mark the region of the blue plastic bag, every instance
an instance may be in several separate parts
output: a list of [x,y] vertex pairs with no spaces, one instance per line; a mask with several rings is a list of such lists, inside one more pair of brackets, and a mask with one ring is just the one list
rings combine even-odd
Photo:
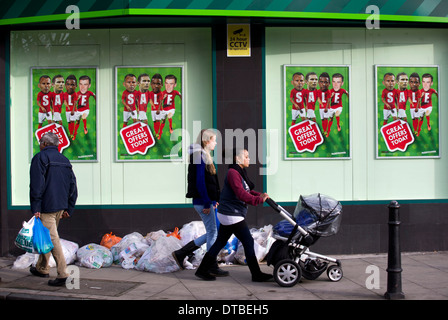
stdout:
[[49,230],[43,225],[40,218],[36,218],[34,223],[33,230],[33,235],[32,240],[35,251],[40,254],[45,254],[51,251],[54,247],[52,243]]

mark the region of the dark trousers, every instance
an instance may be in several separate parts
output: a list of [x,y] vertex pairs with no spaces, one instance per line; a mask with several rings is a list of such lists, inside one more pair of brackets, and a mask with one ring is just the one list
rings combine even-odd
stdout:
[[254,248],[254,240],[252,236],[245,220],[243,220],[235,224],[229,225],[220,225],[218,232],[217,239],[208,252],[210,256],[216,258],[222,248],[224,248],[233,233],[241,242],[244,248],[247,263],[252,275],[258,275],[261,271],[259,267]]

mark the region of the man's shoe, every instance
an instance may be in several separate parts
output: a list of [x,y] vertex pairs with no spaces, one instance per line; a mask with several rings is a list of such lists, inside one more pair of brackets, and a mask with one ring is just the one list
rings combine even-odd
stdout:
[[48,283],[49,286],[62,286],[66,284],[66,282],[67,278],[57,278],[53,280],[49,280]]
[[47,274],[40,273],[35,267],[31,267],[30,270],[30,272],[32,275],[44,278],[46,278],[50,276]]

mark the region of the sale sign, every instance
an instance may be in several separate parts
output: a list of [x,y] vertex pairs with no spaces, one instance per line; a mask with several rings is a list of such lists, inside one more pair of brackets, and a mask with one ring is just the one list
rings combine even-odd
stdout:
[[125,127],[120,130],[120,135],[123,141],[126,148],[127,152],[131,155],[138,153],[144,155],[146,154],[147,150],[155,145],[155,140],[149,127],[147,124],[139,122],[130,125]]
[[403,152],[406,151],[407,147],[414,142],[414,137],[409,126],[408,122],[401,120],[396,120],[381,127],[381,133],[388,149],[391,152],[398,150]]
[[309,120],[305,120],[289,128],[289,133],[297,152],[303,152],[308,151],[312,153],[316,150],[317,146],[318,146],[324,142],[324,140],[317,123]]
[[70,146],[70,142],[68,137],[63,126],[56,123],[52,123],[48,125],[37,130],[36,129],[35,135],[38,142],[38,144],[40,140],[43,135],[48,132],[52,132],[56,134],[59,138],[59,142],[58,149],[61,154],[64,149],[65,149]]

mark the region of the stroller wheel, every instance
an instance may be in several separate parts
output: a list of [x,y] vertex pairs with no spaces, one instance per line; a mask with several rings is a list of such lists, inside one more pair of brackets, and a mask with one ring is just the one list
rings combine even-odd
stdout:
[[327,275],[330,280],[334,282],[336,282],[342,279],[343,275],[342,268],[336,265],[331,265],[333,266],[328,267],[327,271]]
[[288,259],[284,259],[279,262],[275,265],[274,272],[274,278],[277,283],[281,286],[286,287],[292,287],[300,281],[302,274],[301,269],[297,263],[293,261]]

